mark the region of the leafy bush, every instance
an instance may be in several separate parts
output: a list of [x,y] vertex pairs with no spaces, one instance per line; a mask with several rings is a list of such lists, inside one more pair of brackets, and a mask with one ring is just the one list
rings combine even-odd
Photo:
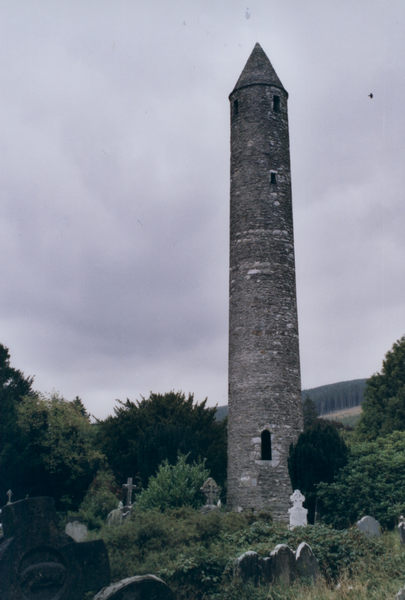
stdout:
[[79,397],[70,403],[55,393],[49,397],[38,394],[33,394],[23,397],[17,407],[19,435],[14,452],[18,455],[20,479],[19,490],[24,489],[24,495],[36,496],[47,495],[55,498],[57,508],[76,510],[96,473],[105,463],[105,457],[96,447],[94,440],[94,429]]
[[203,504],[203,498],[200,489],[209,475],[204,462],[193,463],[191,464],[187,463],[188,456],[180,454],[175,465],[170,465],[166,459],[160,466],[156,476],[152,476],[149,480],[148,487],[139,494],[136,503],[136,511],[141,511],[155,509],[163,511],[168,508],[172,508],[184,506],[189,506],[197,508]]
[[78,511],[77,516],[81,518],[87,525],[91,529],[101,528],[106,521],[107,514],[112,510],[117,507],[118,502],[117,497],[117,485],[111,471],[105,470],[100,470],[89,487],[81,504]]
[[378,519],[382,526],[389,528],[394,526],[398,517],[405,509],[405,502],[403,490],[405,489],[405,432],[398,431],[383,438],[379,438],[372,442],[357,442],[352,445],[348,463],[339,473],[334,483],[322,483],[317,486],[319,506],[323,520],[337,528],[347,527],[355,522],[364,515],[368,514]]

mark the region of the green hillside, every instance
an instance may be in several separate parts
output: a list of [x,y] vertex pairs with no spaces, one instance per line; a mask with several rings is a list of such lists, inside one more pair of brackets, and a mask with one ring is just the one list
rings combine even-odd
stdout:
[[361,405],[363,400],[366,379],[355,379],[317,387],[302,391],[302,399],[309,397],[315,402],[319,415],[323,415],[348,408]]
[[[302,399],[309,397],[315,402],[319,415],[324,415],[341,410],[362,405],[366,379],[355,379],[321,386],[309,389],[302,390]],[[224,419],[228,413],[228,406],[218,406],[216,415],[218,420]]]

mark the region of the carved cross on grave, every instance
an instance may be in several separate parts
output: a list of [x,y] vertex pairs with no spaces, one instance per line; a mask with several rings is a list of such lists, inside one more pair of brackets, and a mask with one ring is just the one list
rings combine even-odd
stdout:
[[290,497],[291,502],[292,502],[294,507],[301,507],[304,501],[305,501],[305,496],[299,491],[301,490],[296,489]]
[[201,492],[205,495],[206,499],[206,505],[216,505],[220,491],[220,487],[216,483],[214,479],[210,477],[206,480],[201,488]]
[[128,476],[127,483],[122,484],[122,488],[126,488],[127,492],[126,506],[132,507],[132,494],[133,490],[135,490],[137,486],[133,483],[133,478]]
[[13,493],[11,489],[10,489],[6,492],[8,499],[8,500],[7,504],[11,504],[11,500],[13,495]]
[[308,510],[302,506],[305,500],[305,496],[299,490],[295,490],[290,497],[291,502],[294,503],[292,507],[288,509],[289,515],[289,528],[292,529],[298,526],[307,526],[307,516]]

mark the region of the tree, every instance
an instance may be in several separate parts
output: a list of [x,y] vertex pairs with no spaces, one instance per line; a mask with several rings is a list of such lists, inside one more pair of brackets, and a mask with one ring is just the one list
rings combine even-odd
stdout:
[[33,377],[26,377],[23,372],[10,366],[10,354],[8,349],[4,345],[0,344],[0,505],[4,503],[6,491],[13,486],[11,476],[16,457],[15,443],[18,438],[17,410],[24,397],[33,393],[32,391]]
[[117,507],[118,503],[118,495],[122,488],[118,488],[112,472],[108,469],[101,469],[96,475],[89,487],[80,506],[77,516],[84,520],[90,529],[96,529],[102,527],[105,523],[109,512]]
[[306,396],[303,402],[303,418],[304,432],[308,429],[316,422],[318,417],[318,413],[316,405],[314,401],[308,396]]
[[363,516],[367,514],[374,516],[385,527],[394,527],[400,514],[404,514],[405,508],[405,432],[396,432],[369,442],[357,442],[352,445],[348,462],[338,473],[334,482],[318,484],[317,491],[320,511],[323,521],[337,528],[347,528]]
[[83,405],[79,401],[69,402],[54,394],[49,398],[36,394],[22,398],[17,410],[18,437],[14,446],[15,458],[11,485],[16,497],[47,495],[55,498],[57,507],[61,509],[76,508],[82,499],[84,494],[98,469],[105,463],[105,458],[96,447],[94,440],[94,429],[87,415],[83,415]]
[[220,485],[224,483],[226,475],[226,421],[218,422],[215,417],[216,408],[206,408],[206,400],[199,404],[194,403],[194,396],[190,393],[187,398],[183,392],[171,392],[164,394],[151,393],[148,399],[142,398],[138,403],[128,400],[124,403],[120,402],[114,409],[114,415],[98,423],[98,438],[100,447],[105,454],[117,480],[123,482],[130,476],[136,477],[145,487],[150,476],[156,474],[159,465],[166,459],[170,465],[176,463],[179,452],[187,454],[190,462],[205,458],[207,468]]
[[405,335],[393,344],[392,348],[385,356],[381,372],[373,375],[366,382],[365,397],[362,407],[362,415],[357,427],[357,432],[360,439],[367,440],[372,440],[381,435],[386,435],[396,430],[405,430]]
[[198,463],[188,464],[186,455],[179,454],[176,464],[170,465],[166,459],[160,466],[156,475],[150,478],[147,488],[143,490],[137,498],[135,506],[137,510],[145,510],[156,509],[162,511],[169,508],[175,508],[183,506],[190,506],[196,508],[200,507],[203,503],[203,498],[200,489],[209,475],[209,471],[205,467],[204,461],[199,461]]
[[318,420],[307,430],[301,433],[295,445],[291,445],[288,460],[288,468],[293,489],[298,489],[306,496],[306,505],[309,511],[308,515],[310,523],[314,521],[316,506],[316,485],[320,482],[331,482],[339,470],[346,464],[348,456],[348,450],[344,441],[340,436],[335,426],[326,421]]

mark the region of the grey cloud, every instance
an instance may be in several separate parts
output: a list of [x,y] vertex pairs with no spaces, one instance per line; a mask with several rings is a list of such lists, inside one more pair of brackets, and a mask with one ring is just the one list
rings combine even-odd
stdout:
[[36,377],[37,388],[48,391],[54,387],[69,398],[79,393],[98,416],[111,411],[114,398],[182,388],[212,402],[226,403],[229,162],[228,96],[255,42],[260,41],[290,93],[289,101],[302,375],[304,387],[367,375],[377,369],[384,353],[404,331],[402,262],[404,255],[402,198],[404,119],[401,105],[405,86],[402,75],[404,6],[394,0],[381,14],[380,3],[372,0],[334,5],[315,0],[274,5],[258,0],[249,6],[250,20],[245,18],[246,5],[229,1],[215,7],[199,2],[140,4],[119,0],[115,3],[54,3],[27,4],[21,11],[15,3],[5,2],[0,27],[0,117],[2,165],[0,172],[0,250],[4,258],[0,271],[4,287],[0,300],[1,342],[9,346],[14,364]]

